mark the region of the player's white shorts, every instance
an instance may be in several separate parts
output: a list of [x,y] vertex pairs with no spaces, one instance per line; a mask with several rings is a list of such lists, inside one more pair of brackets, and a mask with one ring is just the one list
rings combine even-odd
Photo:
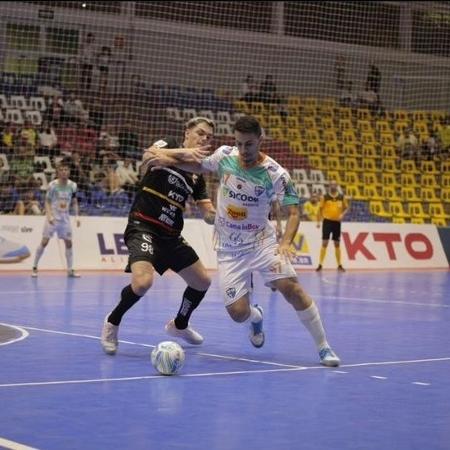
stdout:
[[266,286],[270,286],[271,282],[278,279],[297,277],[296,272],[291,263],[287,258],[275,253],[277,246],[274,240],[274,244],[252,250],[248,252],[217,252],[218,263],[219,283],[221,292],[224,299],[225,306],[229,306],[248,292],[252,291],[252,282],[251,280],[252,272],[260,272]]
[[53,225],[46,220],[44,227],[43,233],[43,237],[50,239],[56,231],[56,233],[58,238],[66,240],[72,240],[72,230],[70,222],[62,221],[55,221]]

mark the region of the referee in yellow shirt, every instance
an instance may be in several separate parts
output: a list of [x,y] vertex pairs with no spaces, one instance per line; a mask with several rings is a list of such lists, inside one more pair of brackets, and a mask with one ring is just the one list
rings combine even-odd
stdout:
[[317,219],[317,226],[320,227],[320,223],[323,218],[322,229],[322,247],[321,247],[319,264],[316,270],[321,272],[323,262],[325,258],[330,234],[335,246],[335,253],[338,269],[339,271],[344,272],[341,262],[340,237],[341,233],[341,223],[349,207],[348,201],[344,196],[338,192],[336,181],[332,180],[329,185],[329,189],[328,193],[321,197],[319,205],[319,213]]

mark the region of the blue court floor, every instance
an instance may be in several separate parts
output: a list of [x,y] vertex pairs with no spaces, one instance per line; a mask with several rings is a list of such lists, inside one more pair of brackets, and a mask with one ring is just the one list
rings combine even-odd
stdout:
[[262,305],[265,311],[266,345],[260,349],[253,348],[248,341],[247,329],[229,320],[219,295],[216,272],[209,292],[190,322],[206,337],[201,347],[184,345],[187,362],[179,375],[168,377],[157,375],[150,362],[150,351],[159,341],[171,339],[164,332],[164,325],[177,311],[185,284],[173,273],[157,279],[151,291],[125,316],[120,329],[120,345],[118,355],[108,356],[101,351],[99,337],[104,316],[115,305],[121,288],[129,282],[129,276],[121,273],[83,273],[81,279],[68,279],[61,273],[41,273],[37,280],[26,274],[0,275],[0,322],[14,327],[17,340],[0,346],[0,448],[55,450],[151,449],[212,450],[326,450],[450,450],[450,271],[374,272],[347,272],[299,273],[300,280],[317,301],[330,342],[343,361],[341,367],[334,369],[320,366],[312,340],[284,298],[263,286],[259,277],[255,278],[254,301]]

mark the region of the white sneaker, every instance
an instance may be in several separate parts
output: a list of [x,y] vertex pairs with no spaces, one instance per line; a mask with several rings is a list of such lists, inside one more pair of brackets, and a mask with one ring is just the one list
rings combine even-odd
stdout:
[[330,367],[338,367],[340,364],[340,360],[338,356],[334,353],[332,349],[328,347],[324,347],[319,351],[320,363],[325,366]]
[[24,245],[6,239],[0,236],[0,263],[17,263],[30,256],[30,252],[28,248]]
[[67,276],[70,278],[80,278],[80,275],[77,273],[72,269],[70,271],[69,269]]
[[190,326],[185,329],[177,329],[173,318],[166,324],[165,329],[170,336],[180,338],[191,344],[198,345],[202,344],[204,340],[203,336],[202,336],[195,330]]
[[114,355],[117,351],[118,347],[118,334],[119,326],[116,326],[110,323],[107,319],[109,315],[105,318],[104,322],[101,337],[101,344],[105,353],[110,355]]
[[261,315],[261,320],[258,322],[250,322],[250,331],[249,338],[251,342],[254,347],[259,348],[263,346],[265,341],[265,335],[263,329],[263,317],[264,313],[262,307],[256,304],[253,306],[260,311]]
[[33,278],[37,278],[38,276],[38,272],[36,267],[33,267],[32,270],[31,277]]

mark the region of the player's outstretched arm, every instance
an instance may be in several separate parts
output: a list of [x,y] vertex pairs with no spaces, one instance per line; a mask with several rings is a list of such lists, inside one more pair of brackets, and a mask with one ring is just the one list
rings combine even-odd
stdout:
[[300,222],[300,213],[298,205],[289,205],[287,208],[288,212],[288,216],[284,233],[279,244],[278,249],[279,253],[288,257],[290,257],[290,247],[294,239],[298,229]]

